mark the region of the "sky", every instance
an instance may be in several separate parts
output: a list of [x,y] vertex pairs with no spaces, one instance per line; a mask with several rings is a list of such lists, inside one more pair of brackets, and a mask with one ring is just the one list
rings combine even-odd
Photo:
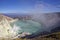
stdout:
[[0,13],[41,13],[54,12],[60,12],[60,0],[0,0]]

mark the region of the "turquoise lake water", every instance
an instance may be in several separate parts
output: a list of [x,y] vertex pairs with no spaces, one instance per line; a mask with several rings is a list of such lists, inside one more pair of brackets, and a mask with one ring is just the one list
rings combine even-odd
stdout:
[[32,34],[38,32],[38,30],[41,31],[42,27],[40,23],[30,20],[24,20],[26,21],[19,20],[10,25],[16,24],[14,25],[18,25],[16,26],[19,27],[21,30],[20,29],[18,33],[27,32],[31,33]]

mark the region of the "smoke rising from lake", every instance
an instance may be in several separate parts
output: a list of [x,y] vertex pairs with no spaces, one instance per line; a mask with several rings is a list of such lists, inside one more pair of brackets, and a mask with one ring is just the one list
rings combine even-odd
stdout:
[[32,20],[34,20],[38,22],[42,23],[43,27],[43,29],[47,31],[48,29],[50,31],[52,29],[58,26],[59,26],[60,20],[60,15],[59,17],[60,14],[58,13],[45,13],[47,14],[39,13],[41,14],[36,13],[32,15]]

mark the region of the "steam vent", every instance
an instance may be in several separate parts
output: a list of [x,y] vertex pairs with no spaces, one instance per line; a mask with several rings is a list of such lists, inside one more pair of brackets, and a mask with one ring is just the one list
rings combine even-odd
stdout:
[[[30,20],[21,21],[23,20],[14,19],[3,15],[0,15],[0,38],[9,38],[14,39],[20,37],[18,38],[24,37],[28,35],[31,35],[37,32],[39,29],[42,29],[41,24],[37,22]],[[40,30],[40,31],[41,31],[42,30]]]

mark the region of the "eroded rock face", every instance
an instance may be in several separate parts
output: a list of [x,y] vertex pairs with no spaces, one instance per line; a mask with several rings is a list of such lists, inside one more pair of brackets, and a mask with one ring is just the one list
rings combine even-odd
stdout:
[[[18,30],[14,31],[16,29],[13,30],[12,26],[10,25],[10,21],[14,20],[12,18],[1,15],[0,16],[0,37],[6,38],[11,37],[13,37],[17,35],[17,32],[16,31]],[[11,20],[8,20],[9,19]]]

